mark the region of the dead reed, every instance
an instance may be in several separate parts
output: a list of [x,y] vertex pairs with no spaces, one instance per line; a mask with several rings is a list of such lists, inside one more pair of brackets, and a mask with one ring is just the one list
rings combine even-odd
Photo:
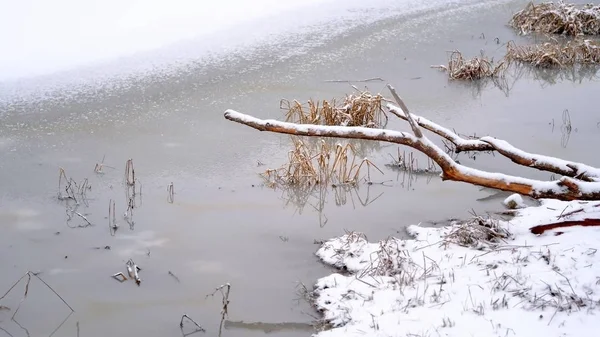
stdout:
[[133,161],[132,159],[128,159],[126,163],[125,174],[125,181],[128,186],[134,186],[135,184],[135,172],[134,168]]
[[173,203],[174,201],[174,196],[175,192],[174,191],[174,186],[172,181],[168,186],[167,189],[168,194],[168,198],[167,199],[169,203]]
[[[67,177],[65,170],[63,168],[59,168],[58,194],[57,197],[60,200],[74,200],[78,205],[80,200],[85,201],[87,199],[86,192],[92,189],[87,178],[86,178],[79,184],[72,178]],[[78,196],[80,197],[78,200]]]
[[387,124],[388,118],[382,107],[383,97],[379,94],[374,95],[367,91],[361,91],[354,87],[357,93],[348,95],[339,104],[336,99],[317,101],[310,100],[305,104],[301,104],[298,100],[291,101],[284,99],[280,101],[280,109],[286,110],[286,121],[301,124],[309,124],[326,125],[374,127],[379,128],[383,127]]
[[[262,174],[268,186],[274,187],[278,185],[297,186],[313,186],[321,184],[344,185],[355,185],[363,178],[370,182],[371,167],[383,174],[381,170],[366,158],[361,160],[357,158],[355,149],[351,143],[344,145],[338,143],[334,146],[330,146],[326,141],[321,141],[314,146],[307,146],[303,140],[298,137],[292,137],[293,148],[288,155],[288,163],[277,169],[269,169]],[[367,171],[366,178],[360,174],[365,170]]]
[[119,226],[117,223],[116,218],[115,201],[111,199],[109,202],[108,221],[109,229],[111,236],[114,236]]
[[525,46],[518,46],[513,42],[507,43],[507,50],[506,59],[510,61],[516,61],[537,67],[546,68],[560,68],[571,67],[575,65],[595,65],[600,64],[600,43],[585,39],[570,40],[563,44],[556,42],[549,42],[540,44]]
[[450,79],[455,80],[476,80],[480,79],[501,77],[507,68],[508,64],[503,60],[497,64],[494,64],[494,61],[489,59],[482,54],[478,57],[475,57],[471,59],[465,59],[460,51],[456,50],[450,53],[447,66],[444,65],[432,66],[433,68],[437,68],[447,72]]
[[518,30],[520,34],[525,35],[534,32],[552,34],[561,34],[569,36],[590,35],[596,35],[600,34],[600,6],[591,4],[588,4],[578,7],[574,4],[568,4],[561,1],[557,2],[548,2],[537,4],[531,2],[522,10],[514,14],[509,23],[514,29]]
[[228,315],[228,307],[230,303],[229,296],[231,288],[230,283],[226,283],[216,288],[214,292],[210,294],[206,295],[206,298],[214,296],[217,292],[220,292],[222,299],[222,308],[220,313],[221,317],[220,326],[218,336],[220,337],[222,334],[222,330],[225,319]]

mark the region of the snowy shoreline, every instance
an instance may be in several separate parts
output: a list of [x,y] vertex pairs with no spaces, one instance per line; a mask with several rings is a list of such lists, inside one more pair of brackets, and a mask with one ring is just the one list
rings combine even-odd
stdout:
[[321,337],[344,336],[576,336],[596,336],[594,328],[600,326],[595,315],[600,306],[600,270],[595,271],[595,267],[600,265],[600,254],[596,254],[600,241],[600,227],[570,227],[551,230],[539,235],[532,234],[530,228],[537,225],[588,218],[600,218],[600,203],[594,202],[543,200],[540,206],[519,209],[515,218],[507,221],[478,218],[440,228],[430,228],[413,225],[406,228],[413,239],[403,240],[391,237],[377,243],[369,243],[362,233],[351,232],[323,243],[315,254],[325,263],[341,270],[318,280],[313,294],[315,305],[331,328],[315,335]]

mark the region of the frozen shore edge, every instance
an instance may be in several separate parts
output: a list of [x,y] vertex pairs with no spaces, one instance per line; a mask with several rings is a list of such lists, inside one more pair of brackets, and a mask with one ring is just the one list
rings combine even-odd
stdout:
[[600,202],[542,200],[540,206],[521,208],[511,221],[476,218],[441,228],[432,228],[412,225],[406,228],[412,239],[404,240],[391,237],[376,243],[369,243],[362,233],[351,232],[323,243],[315,254],[325,263],[336,267],[340,271],[318,280],[312,294],[315,306],[323,315],[323,319],[331,328],[314,334],[319,337],[356,336],[479,336],[595,336],[600,325],[595,315],[600,307],[600,253],[596,254],[600,241],[600,227],[569,227],[548,231],[540,235],[533,235],[529,229],[536,225],[588,218],[600,218]]

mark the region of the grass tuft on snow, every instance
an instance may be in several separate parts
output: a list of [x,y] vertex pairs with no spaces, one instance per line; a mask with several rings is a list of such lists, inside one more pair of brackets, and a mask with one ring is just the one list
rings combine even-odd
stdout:
[[600,216],[599,208],[591,203],[543,200],[541,206],[520,209],[517,216],[509,222],[476,217],[464,223],[456,223],[443,228],[429,228],[413,225],[406,229],[413,239],[405,240],[391,237],[376,243],[369,243],[364,233],[352,232],[325,242],[315,254],[324,262],[341,270],[317,281],[313,295],[315,305],[323,314],[324,321],[332,328],[318,333],[318,337],[357,336],[506,336],[595,336],[600,299],[600,254],[596,254],[600,241],[600,227],[570,227],[536,236],[529,231],[530,226],[554,222],[559,218],[573,220]]

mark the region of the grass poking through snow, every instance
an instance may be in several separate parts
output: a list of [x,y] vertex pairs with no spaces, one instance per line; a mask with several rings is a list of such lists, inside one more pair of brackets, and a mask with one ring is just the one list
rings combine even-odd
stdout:
[[[351,232],[323,243],[316,255],[327,264],[337,267],[340,271],[318,280],[311,298],[332,328],[318,333],[318,337],[365,336],[476,336],[480,337],[564,335],[575,336],[594,336],[600,304],[600,278],[597,272],[600,256],[596,254],[600,241],[600,229],[592,227],[571,227],[537,236],[530,232],[529,227],[542,223],[553,222],[566,209],[577,209],[582,207],[579,202],[564,202],[544,199],[541,206],[521,209],[516,217],[509,222],[476,217],[469,221],[440,228],[410,226],[406,229],[413,239],[405,240],[391,237],[376,243],[369,243],[363,233]],[[600,212],[594,207],[588,213],[570,212],[572,221],[582,217],[600,217]]]

